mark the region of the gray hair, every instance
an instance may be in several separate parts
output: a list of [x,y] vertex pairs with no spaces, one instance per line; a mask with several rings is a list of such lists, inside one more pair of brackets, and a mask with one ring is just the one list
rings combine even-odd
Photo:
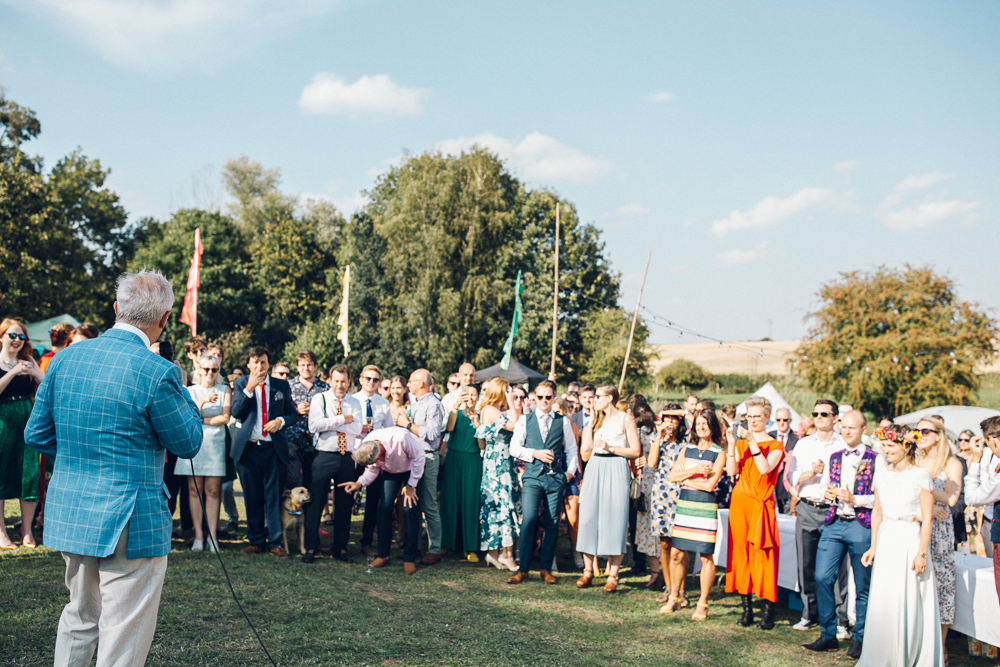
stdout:
[[116,321],[125,323],[142,328],[156,325],[165,313],[171,310],[174,304],[174,295],[172,285],[159,271],[143,269],[136,273],[125,273],[118,278],[116,295],[118,307]]
[[376,439],[364,440],[361,444],[356,446],[352,456],[353,460],[359,465],[368,466],[375,464],[381,452],[381,442]]
[[751,407],[763,407],[769,416],[772,412],[772,405],[769,400],[761,396],[752,396],[745,400],[745,405],[748,410]]

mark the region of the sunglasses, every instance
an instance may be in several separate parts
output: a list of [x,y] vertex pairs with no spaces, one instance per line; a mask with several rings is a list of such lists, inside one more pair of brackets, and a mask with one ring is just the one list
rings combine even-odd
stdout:
[[773,421],[780,422],[789,422],[792,420],[789,418],[777,418]]
[[364,381],[375,382],[380,382],[380,377],[363,376],[360,379]]
[[926,436],[932,433],[937,434],[937,431],[933,429],[925,428],[923,429],[917,429],[917,430],[921,435]]
[[447,384],[447,386],[458,386],[459,384],[459,382],[452,381],[448,381]]
[[20,339],[22,341],[28,340],[28,336],[24,334],[18,334],[9,332],[7,335],[10,340]]
[[958,437],[958,442],[970,442],[970,439],[968,438],[964,438],[960,437],[959,439]]
[[285,371],[281,372],[276,372],[273,374],[279,377],[286,377],[291,373],[288,371]]
[[554,395],[537,395],[536,393],[536,400],[550,400],[554,399]]
[[218,367],[214,367],[210,368],[202,367],[201,370],[210,373],[218,373],[220,369]]
[[829,412],[817,412],[816,413],[815,411],[811,413],[814,418],[819,417],[826,418],[831,417],[833,413]]

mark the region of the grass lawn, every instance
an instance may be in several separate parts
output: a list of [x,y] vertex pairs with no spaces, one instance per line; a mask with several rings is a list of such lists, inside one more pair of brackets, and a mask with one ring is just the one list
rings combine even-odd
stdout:
[[[305,566],[296,558],[279,560],[267,555],[245,556],[237,551],[245,544],[239,539],[223,542],[223,556],[239,597],[278,665],[571,665],[851,666],[845,652],[819,655],[805,653],[798,645],[819,635],[817,631],[802,633],[791,629],[799,614],[782,607],[777,628],[770,632],[736,627],[740,598],[714,590],[708,622],[691,622],[692,607],[668,617],[657,614],[656,595],[641,588],[646,578],[623,578],[618,594],[606,595],[599,588],[577,591],[572,561],[560,557],[560,584],[546,587],[536,577],[516,587],[505,583],[507,574],[448,555],[439,566],[421,567],[415,576],[404,576],[397,551],[389,569],[370,570],[356,543],[360,533],[360,517],[356,517],[349,554],[360,561],[354,566],[326,559]],[[231,598],[218,561],[209,553],[190,553],[176,540],[165,582],[157,629],[148,666],[269,665]],[[64,564],[58,553],[42,547],[5,552],[0,557],[0,666],[51,665],[58,615],[69,597],[63,585]],[[986,667],[995,661],[967,656],[966,639],[953,633],[948,645],[952,665]],[[6,502],[8,531],[15,536],[16,503]],[[570,547],[563,538],[558,553],[562,556]],[[697,583],[689,579],[688,591],[695,591]]]

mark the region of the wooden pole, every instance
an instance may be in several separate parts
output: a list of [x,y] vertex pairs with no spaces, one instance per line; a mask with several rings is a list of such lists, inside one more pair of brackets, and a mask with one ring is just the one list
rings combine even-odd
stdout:
[[619,395],[622,392],[628,364],[632,348],[634,335],[642,294],[651,257],[651,249],[647,257],[647,262],[644,271],[642,282],[640,288],[635,311],[633,317],[626,354],[618,387]]
[[559,282],[559,258],[560,236],[560,213],[561,203],[557,201],[556,214],[554,276],[554,295],[553,318],[552,347],[550,369],[550,377],[554,377],[556,368],[557,337],[558,325],[558,304]]

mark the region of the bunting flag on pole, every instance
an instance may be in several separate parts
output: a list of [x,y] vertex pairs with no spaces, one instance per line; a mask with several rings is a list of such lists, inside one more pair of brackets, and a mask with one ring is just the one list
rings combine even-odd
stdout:
[[504,355],[500,365],[503,370],[508,370],[510,366],[513,343],[517,332],[519,323],[522,318],[522,308],[521,295],[524,289],[521,283],[521,271],[519,270],[517,275],[515,289],[515,305],[510,334],[504,346]]
[[197,317],[198,289],[200,285],[200,259],[203,252],[203,248],[200,238],[200,228],[195,229],[195,249],[190,268],[185,297],[179,322],[190,325],[193,337],[197,335]]
[[337,337],[342,342],[345,356],[351,351],[348,336],[348,313],[349,295],[350,273],[350,268],[348,265],[345,270],[342,301],[340,307],[340,314],[337,322],[341,327]]

